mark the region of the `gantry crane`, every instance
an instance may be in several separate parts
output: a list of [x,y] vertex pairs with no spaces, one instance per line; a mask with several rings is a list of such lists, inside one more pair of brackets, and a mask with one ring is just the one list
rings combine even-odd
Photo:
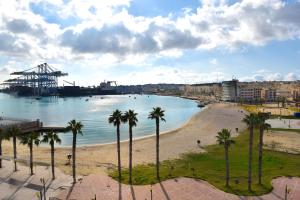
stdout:
[[50,67],[47,63],[43,63],[33,68],[22,71],[19,71],[11,73],[10,75],[14,76],[18,76],[18,77],[10,79],[4,81],[4,84],[9,86],[11,88],[22,88],[26,87],[31,88],[34,94],[32,95],[40,95],[44,94],[46,95],[57,88],[58,86],[58,77],[66,76],[69,75],[53,68],[55,67]]

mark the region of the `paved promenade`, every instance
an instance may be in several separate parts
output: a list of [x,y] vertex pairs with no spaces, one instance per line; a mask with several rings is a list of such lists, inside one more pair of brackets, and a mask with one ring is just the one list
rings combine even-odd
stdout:
[[[291,191],[288,196],[288,200],[300,200],[300,178],[289,178],[282,177],[272,181],[274,190],[269,194],[258,197],[244,197],[226,193],[217,189],[206,182],[187,178],[181,178],[164,181],[160,184],[156,184],[152,186],[152,199],[155,200],[216,200],[239,200],[243,199],[262,200],[284,200],[284,195],[285,187],[287,184]],[[120,184],[105,175],[90,175],[85,177],[73,187],[70,190],[62,192],[58,197],[60,199],[85,200],[89,200],[96,197],[97,199],[104,200],[115,200],[119,199],[128,200],[151,200],[151,188],[149,185],[143,186],[135,186],[131,187],[127,185]]]
[[37,194],[42,190],[43,186],[39,179],[43,178],[46,182],[47,194],[47,198],[52,197],[58,195],[61,191],[60,189],[65,187],[69,188],[71,186],[72,180],[70,176],[63,174],[60,170],[56,169],[56,177],[58,178],[52,181],[50,167],[46,166],[40,166],[34,167],[34,175],[30,177],[29,171],[29,167],[25,166],[18,165],[18,171],[13,173],[13,165],[11,161],[7,161],[3,160],[3,168],[0,169],[0,200],[38,200]]

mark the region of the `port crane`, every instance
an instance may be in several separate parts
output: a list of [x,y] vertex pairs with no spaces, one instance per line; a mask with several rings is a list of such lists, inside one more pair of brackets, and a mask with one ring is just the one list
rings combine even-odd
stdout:
[[58,78],[63,76],[67,76],[69,74],[67,73],[63,73],[62,71],[58,70],[46,63],[43,63],[27,70],[14,72],[9,75],[14,76],[18,76],[18,77],[10,79],[4,81],[4,84],[9,86],[12,89],[26,87],[32,89],[35,96],[36,95],[48,94],[52,91],[50,90],[55,90],[58,86]]

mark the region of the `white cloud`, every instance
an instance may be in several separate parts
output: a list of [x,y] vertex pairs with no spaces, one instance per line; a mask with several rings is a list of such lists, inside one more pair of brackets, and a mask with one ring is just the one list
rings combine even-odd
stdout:
[[294,73],[287,73],[289,74],[285,75],[284,79],[288,81],[291,81],[300,80],[300,76]]
[[[178,58],[183,55],[186,50],[201,50],[218,48],[233,49],[246,45],[252,45],[261,46],[273,40],[300,39],[300,3],[284,3],[280,0],[244,0],[229,4],[226,0],[203,1],[194,13],[189,9],[183,9],[181,14],[177,16],[136,17],[128,12],[131,0],[98,1],[90,0],[71,0],[66,3],[62,0],[27,0],[17,1],[11,0],[9,1],[0,1],[0,55],[8,56],[13,60],[24,59],[21,61],[31,66],[40,61],[44,62],[55,61],[54,63],[82,63],[86,66],[102,69],[113,67],[119,64],[144,66],[153,77],[159,77],[163,80],[184,81],[188,82],[193,81],[200,82],[216,80],[216,74],[210,73],[198,73],[176,69],[177,73],[174,72],[174,67],[164,67],[160,73],[158,68],[148,69],[154,60],[163,56]],[[59,21],[75,18],[74,22],[64,26],[47,22],[43,16],[34,13],[30,8],[30,4],[41,6],[60,17]],[[256,80],[291,80],[300,77],[295,74],[282,75],[277,73],[262,76],[263,71],[257,71],[253,77],[247,77]],[[219,65],[218,60],[214,58],[209,61],[213,65]],[[141,73],[140,81],[146,80],[146,73]],[[228,76],[219,72],[219,80]]]
[[218,60],[215,58],[212,59],[208,62],[213,65],[218,65]]
[[[224,0],[202,1],[202,6],[198,8],[196,12],[184,11],[182,15],[174,19],[170,17],[135,17],[127,12],[130,5],[130,0],[117,0],[100,2],[91,0],[72,0],[65,3],[60,0],[52,1],[26,0],[21,3],[14,1],[4,1],[0,2],[1,20],[0,32],[11,35],[13,39],[12,45],[23,44],[28,49],[35,49],[27,52],[33,54],[50,49],[51,53],[39,53],[38,57],[53,58],[59,57],[71,59],[81,54],[92,53],[96,57],[100,54],[113,54],[120,56],[131,54],[160,54],[160,52],[177,52],[177,54],[187,49],[210,49],[220,47],[232,49],[244,44],[262,45],[272,40],[286,40],[300,37],[300,3],[285,4],[279,0],[264,0],[260,1],[248,0],[240,1],[230,5]],[[42,16],[34,14],[29,7],[30,3],[48,8],[53,8],[57,15],[67,19],[72,16],[78,18],[78,23],[61,29],[58,24],[51,24],[45,21]],[[66,46],[69,50],[61,49],[61,45]],[[3,53],[12,53],[1,48]],[[55,55],[54,51],[61,52]]]
[[261,74],[270,73],[271,71],[267,69],[259,69],[261,70],[257,70],[256,73]]
[[291,81],[300,80],[300,76],[295,73],[291,72],[287,74],[278,73],[278,72],[273,73],[267,72],[261,72],[263,73],[259,73],[255,74],[252,76],[241,77],[240,80],[243,81]]
[[157,67],[148,67],[141,71],[133,71],[125,76],[119,77],[120,84],[135,84],[158,83],[170,83],[191,84],[198,83],[213,82],[225,80],[229,78],[228,74],[221,72],[213,72],[201,73],[197,71],[193,70],[185,70],[177,68],[165,66],[161,66]]

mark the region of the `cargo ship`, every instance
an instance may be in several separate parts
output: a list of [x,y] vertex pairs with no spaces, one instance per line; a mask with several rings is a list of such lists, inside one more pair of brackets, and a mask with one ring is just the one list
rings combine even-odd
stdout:
[[85,87],[75,86],[75,84],[70,86],[66,86],[60,87],[57,89],[57,95],[60,96],[80,96],[99,95],[114,95],[118,94],[116,81],[109,81],[105,82],[101,82],[99,86],[95,87]]

